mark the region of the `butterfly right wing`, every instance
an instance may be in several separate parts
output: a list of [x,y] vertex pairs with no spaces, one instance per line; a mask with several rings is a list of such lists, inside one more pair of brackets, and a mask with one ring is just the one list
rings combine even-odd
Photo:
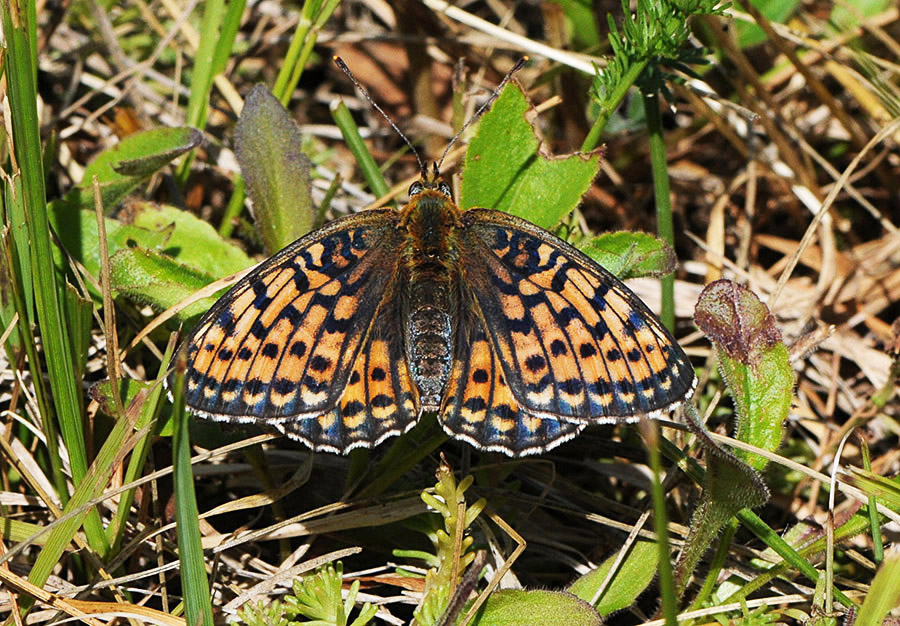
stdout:
[[573,438],[581,432],[586,425],[568,422],[548,415],[538,416],[517,400],[506,381],[503,364],[490,335],[484,316],[474,296],[467,294],[468,301],[459,328],[452,370],[439,415],[441,426],[449,435],[461,439],[482,450],[500,452],[512,456],[536,454],[549,450]]
[[[397,323],[392,285],[396,277],[397,253],[402,240],[396,228],[397,212],[389,209],[368,211],[333,222],[286,247],[239,282],[201,319],[188,341],[188,364],[185,395],[188,409],[202,416],[223,421],[260,422],[272,425],[318,449],[342,451],[408,428],[418,415],[412,381],[396,357],[402,354],[399,331],[391,332],[382,326]],[[371,418],[380,426],[366,427]],[[377,370],[386,366],[383,379]],[[366,381],[373,375],[382,380]],[[352,383],[357,377],[366,384]]]

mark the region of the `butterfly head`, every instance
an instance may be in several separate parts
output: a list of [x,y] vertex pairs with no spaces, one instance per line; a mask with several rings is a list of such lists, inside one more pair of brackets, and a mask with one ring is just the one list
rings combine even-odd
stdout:
[[408,193],[411,200],[428,190],[433,190],[442,196],[452,200],[452,191],[448,183],[445,182],[440,175],[437,164],[435,162],[431,173],[427,172],[427,168],[423,168],[422,175],[419,180],[414,182],[410,185]]

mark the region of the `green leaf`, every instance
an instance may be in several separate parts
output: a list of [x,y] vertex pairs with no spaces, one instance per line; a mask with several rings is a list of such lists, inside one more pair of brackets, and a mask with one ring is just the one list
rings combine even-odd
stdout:
[[199,130],[187,127],[158,128],[134,134],[124,138],[116,145],[100,154],[86,167],[81,184],[73,189],[60,202],[71,208],[93,208],[93,175],[97,176],[101,192],[104,209],[110,212],[126,196],[151,175],[175,158],[201,144],[203,136]]
[[590,153],[556,157],[545,155],[527,117],[531,112],[531,107],[520,87],[512,83],[504,89],[491,109],[480,120],[477,132],[467,150],[459,204],[461,208],[482,207],[505,211],[524,218],[546,229],[550,229],[577,206],[599,171],[600,153],[596,151]]
[[[633,605],[639,595],[649,586],[656,574],[659,551],[655,543],[648,541],[636,541],[612,580],[595,605],[597,612],[602,616],[608,616],[613,612]],[[600,566],[576,580],[567,590],[586,602],[593,602],[596,594],[619,555],[614,554],[603,562]]]
[[[61,202],[54,202],[48,207],[50,223],[67,253],[84,266],[91,275],[98,278],[100,274],[100,249],[96,215],[93,209],[78,210]],[[131,226],[111,218],[104,218],[110,257],[131,240],[147,248],[157,248],[163,245],[168,237],[167,233],[153,232]],[[59,256],[56,260],[58,267],[66,267]]]
[[622,280],[645,276],[656,277],[673,272],[677,263],[675,253],[667,243],[652,234],[637,232],[619,231],[599,235],[579,245],[582,251]]
[[183,347],[176,359],[172,390],[174,408],[173,419],[174,430],[172,445],[172,457],[177,543],[186,622],[194,626],[213,626],[213,618],[209,583],[206,573],[206,567],[199,524],[199,514],[192,471],[189,432],[189,419],[185,408],[183,392],[187,350]]
[[[801,4],[800,0],[752,0],[752,4],[769,20],[776,23],[784,24]],[[740,20],[735,23],[738,44],[741,49],[757,45],[767,40],[767,34],[756,24]],[[744,12],[741,2],[735,2],[735,8]]]
[[894,478],[888,478],[860,468],[850,467],[851,474],[843,478],[846,482],[860,489],[868,496],[873,496],[881,503],[895,511],[900,511],[900,479]]
[[890,622],[884,621],[892,609],[900,608],[900,554],[896,551],[885,559],[877,571],[855,620],[854,626],[879,626]]
[[277,99],[263,85],[256,85],[248,96],[235,131],[235,152],[254,204],[253,214],[266,251],[273,254],[309,231],[313,226],[316,216],[316,208],[313,204],[310,192],[310,162],[301,150],[301,137],[297,126]]
[[[14,287],[14,279],[15,273],[14,268],[10,267],[10,262],[13,257],[11,235],[9,226],[4,226],[0,231],[0,322],[3,328],[8,328],[12,323],[16,315]],[[12,332],[7,339],[6,345],[14,351],[21,347],[19,332]]]
[[553,4],[558,4],[566,17],[567,28],[571,31],[571,37],[578,49],[593,48],[601,45],[597,23],[595,17],[595,10],[590,0],[552,0]]
[[[162,282],[171,281],[173,288],[184,297],[212,281],[250,266],[253,262],[242,249],[219,236],[210,225],[189,212],[167,205],[159,206],[147,203],[137,205],[128,212],[133,223],[127,224],[113,218],[104,218],[110,257],[113,261],[113,287],[121,293],[134,295],[139,302],[165,308],[164,303],[174,304],[181,299],[163,297],[157,300],[155,293],[143,293],[142,288],[158,281],[152,275],[146,276],[128,269],[134,257],[145,254],[134,250],[152,251],[157,263],[170,270],[158,277]],[[61,203],[51,205],[50,218],[54,229],[67,252],[94,276],[100,276],[100,254],[96,215],[93,210],[76,210]],[[187,272],[189,286],[197,286],[187,290],[179,288],[179,281],[183,271]],[[63,267],[61,256],[56,265]]]
[[833,7],[830,17],[830,21],[838,30],[838,34],[847,33],[860,26],[860,20],[864,20],[882,14],[895,4],[894,0],[855,0],[852,5],[844,6],[840,3],[836,3]]
[[[139,246],[135,246],[120,250],[110,258],[111,280],[114,289],[137,302],[148,304],[157,310],[167,309],[213,281],[216,277],[183,264],[162,253]],[[210,308],[215,298],[208,298],[195,303],[179,313],[178,318],[182,321],[201,314]]]
[[590,604],[568,593],[543,590],[528,591],[520,590],[501,590],[490,596],[474,622],[475,626],[557,626],[561,624],[568,626],[599,626],[602,622],[599,614]]
[[[34,303],[35,296],[33,287],[34,279],[32,268],[31,252],[29,246],[20,244],[13,246],[14,242],[27,242],[29,235],[24,201],[23,176],[14,172],[9,178],[9,184],[4,185],[4,204],[8,222],[7,230],[4,230],[4,255],[1,261],[5,268],[5,272],[11,281],[14,276],[18,276],[24,301],[24,317],[28,320],[35,320]],[[4,315],[3,328],[7,327],[12,319],[13,309],[12,294],[5,294],[3,307],[9,312],[9,316]],[[18,264],[18,271],[8,265],[9,260]],[[3,285],[3,290],[11,288],[11,282]],[[18,342],[12,335],[13,345]],[[5,247],[9,247],[9,254],[5,252]]]
[[145,203],[132,212],[132,225],[157,233],[166,233],[166,239],[154,247],[160,251],[176,259],[181,263],[218,278],[237,272],[250,266],[253,262],[241,248],[222,238],[209,223],[188,212],[169,205],[161,206]]
[[72,352],[72,360],[75,370],[76,380],[81,381],[84,375],[84,370],[88,360],[88,351],[91,344],[91,329],[93,322],[93,302],[89,299],[83,297],[80,292],[67,282],[61,292],[63,309],[66,321],[66,330],[70,337],[70,344]]
[[[737,416],[735,435],[738,439],[769,451],[776,451],[781,445],[783,426],[791,405],[794,380],[787,349],[768,309],[749,289],[727,280],[719,280],[708,285],[701,294],[695,312],[695,323],[714,343],[723,376],[734,399]],[[759,455],[736,450],[736,454],[757,470],[764,468],[768,461]]]
[[[90,397],[99,404],[100,410],[111,416],[116,416],[117,412],[110,379],[104,379],[91,386],[89,393]],[[149,392],[157,386],[157,381],[143,381],[124,377],[119,380],[119,395],[122,400],[123,405],[127,407],[141,391]]]
[[[18,520],[0,516],[0,531],[9,542],[16,543],[30,540],[42,530],[42,526],[38,524],[34,524]],[[40,535],[31,542],[33,545],[42,546],[46,543],[46,535]]]

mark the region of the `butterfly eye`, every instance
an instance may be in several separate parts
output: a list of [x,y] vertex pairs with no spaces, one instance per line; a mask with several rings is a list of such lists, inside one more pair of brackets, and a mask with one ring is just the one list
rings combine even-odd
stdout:
[[439,191],[447,197],[451,197],[451,189],[449,185],[445,182],[440,182],[438,186]]
[[414,181],[410,186],[408,192],[408,196],[412,196],[416,195],[420,193],[424,190],[424,185],[419,181]]

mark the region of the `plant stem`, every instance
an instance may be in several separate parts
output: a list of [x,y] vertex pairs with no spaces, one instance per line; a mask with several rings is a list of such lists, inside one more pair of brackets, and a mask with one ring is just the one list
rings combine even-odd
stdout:
[[617,83],[614,91],[606,96],[600,104],[600,112],[593,124],[581,147],[581,152],[588,152],[596,148],[611,116],[624,99],[630,89],[647,65],[647,60],[631,65],[621,80]]
[[651,481],[651,491],[654,514],[654,521],[659,553],[659,566],[658,570],[659,582],[662,604],[662,614],[668,626],[677,626],[677,602],[675,590],[676,587],[671,557],[671,550],[668,533],[665,495],[660,477],[662,471],[659,444],[659,431],[656,422],[645,418],[640,421],[641,430],[647,449],[652,476]]
[[[662,131],[662,122],[657,94],[642,94],[648,130],[651,162],[657,211],[657,227],[659,237],[674,249],[674,233],[664,138]],[[674,274],[669,274],[661,278],[662,299],[661,320],[670,331],[674,329],[675,316],[674,307]]]

